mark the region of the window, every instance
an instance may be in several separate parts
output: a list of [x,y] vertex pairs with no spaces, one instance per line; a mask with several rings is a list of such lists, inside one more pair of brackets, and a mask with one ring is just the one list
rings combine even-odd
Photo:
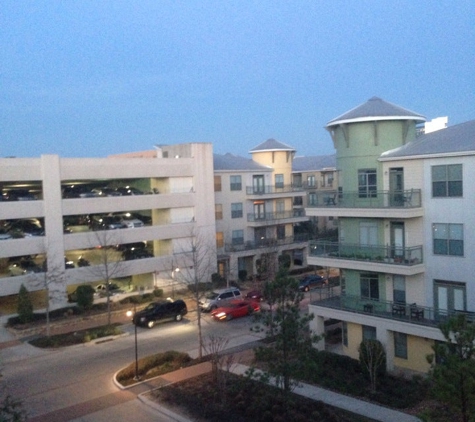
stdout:
[[407,347],[407,335],[403,333],[395,332],[394,333],[394,355],[399,358],[406,359],[408,358]]
[[376,340],[376,327],[369,326],[363,325],[362,328],[362,337],[363,341],[366,340]]
[[285,201],[279,200],[277,201],[276,202],[276,213],[279,214],[284,214],[285,210]]
[[257,220],[264,220],[265,218],[265,206],[264,202],[259,201],[254,203],[254,219]]
[[461,163],[456,165],[440,165],[432,167],[432,197],[461,197],[463,194],[463,186],[462,167]]
[[255,175],[257,176],[253,176],[253,193],[256,194],[261,194],[265,193],[265,180],[263,175]]
[[464,252],[463,229],[463,224],[451,224],[435,223],[433,226],[433,253],[437,255],[442,255],[463,256]]
[[230,176],[230,190],[233,191],[241,191],[242,189],[242,184],[241,177],[240,175],[236,175],[234,176]]
[[360,276],[360,281],[361,297],[365,299],[379,300],[379,281],[377,273],[362,273]]
[[240,245],[244,243],[244,231],[242,230],[233,230],[232,233],[232,244],[235,245]]
[[223,218],[222,204],[215,204],[215,219],[218,220],[222,220]]
[[342,324],[342,342],[344,346],[348,346],[348,325],[346,321],[343,321]]
[[393,299],[395,303],[405,304],[406,302],[406,296],[405,277],[400,275],[394,275],[393,278]]
[[284,175],[282,174],[276,174],[275,177],[275,188],[280,189],[284,188]]
[[283,225],[278,225],[277,228],[277,239],[281,240],[284,239],[285,239],[285,226]]
[[376,197],[377,195],[377,177],[375,169],[366,169],[358,171],[358,194],[359,198],[363,198]]
[[216,244],[217,248],[222,248],[224,245],[224,239],[223,232],[217,232],[216,235]]
[[222,190],[221,181],[221,176],[214,176],[214,191],[216,192],[220,192]]
[[316,183],[315,182],[315,175],[308,175],[307,178],[307,186],[310,187],[315,187]]
[[241,203],[232,203],[231,206],[231,217],[234,218],[242,218],[243,216],[243,204]]
[[317,204],[317,197],[316,193],[309,193],[308,196],[308,205],[311,206],[316,206]]
[[443,280],[434,280],[434,293],[435,307],[437,311],[446,314],[447,312],[460,311],[466,311],[466,288],[465,283],[447,281]]

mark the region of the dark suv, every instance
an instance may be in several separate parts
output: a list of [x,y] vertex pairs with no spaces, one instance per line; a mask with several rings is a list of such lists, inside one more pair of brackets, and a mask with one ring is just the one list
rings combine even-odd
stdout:
[[314,288],[321,287],[327,284],[328,280],[326,278],[319,275],[309,275],[304,278],[305,279],[300,280],[299,285],[299,290],[304,292],[308,292],[309,290]]
[[173,301],[169,300],[167,301],[157,302],[151,303],[143,310],[135,313],[132,320],[135,325],[140,326],[144,326],[150,328],[154,326],[156,322],[168,320],[182,321],[183,316],[187,314],[187,308],[186,303],[182,300],[177,300]]

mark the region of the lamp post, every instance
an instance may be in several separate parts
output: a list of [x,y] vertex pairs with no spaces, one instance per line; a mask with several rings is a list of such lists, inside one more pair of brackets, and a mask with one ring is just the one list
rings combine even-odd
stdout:
[[[133,379],[138,382],[140,379],[138,368],[138,351],[137,330],[137,325],[134,321],[133,323],[134,327],[135,351],[135,375]],[[132,311],[127,311],[127,315],[128,317],[132,317],[135,315],[136,311],[136,305],[134,302],[134,310]]]
[[175,273],[179,272],[181,270],[177,267],[173,267],[172,270],[172,296],[173,300],[175,299],[174,295],[175,291]]

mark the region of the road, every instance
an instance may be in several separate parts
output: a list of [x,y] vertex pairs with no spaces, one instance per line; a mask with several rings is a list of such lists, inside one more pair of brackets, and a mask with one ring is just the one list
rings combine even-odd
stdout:
[[[114,373],[134,361],[134,326],[129,324],[122,327],[129,335],[107,342],[93,345],[77,346],[55,350],[38,350],[29,345],[19,346],[19,353],[2,351],[3,377],[13,397],[21,398],[31,420],[39,422],[43,420],[51,422],[72,420],[80,421],[121,420],[145,421],[157,420],[144,405],[140,404],[131,393],[120,391],[113,382]],[[196,314],[191,312],[180,322],[175,322],[159,324],[151,330],[138,328],[138,348],[139,358],[159,352],[174,350],[188,352],[192,357],[197,356],[198,337],[197,332]],[[252,319],[243,318],[221,323],[211,320],[210,315],[204,315],[202,322],[204,337],[211,335],[229,338],[228,348],[259,338],[250,331]],[[78,408],[82,408],[80,412],[81,417],[76,419]],[[123,417],[129,414],[135,415],[131,419]],[[103,410],[104,403],[110,404]]]

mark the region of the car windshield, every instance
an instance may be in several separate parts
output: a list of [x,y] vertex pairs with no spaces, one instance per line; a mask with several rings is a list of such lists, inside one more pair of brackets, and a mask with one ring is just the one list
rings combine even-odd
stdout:
[[164,304],[166,302],[154,302],[156,303],[151,303],[144,309],[147,310],[152,310],[159,306]]
[[218,293],[213,292],[206,294],[206,298],[212,300],[216,299],[218,297]]

